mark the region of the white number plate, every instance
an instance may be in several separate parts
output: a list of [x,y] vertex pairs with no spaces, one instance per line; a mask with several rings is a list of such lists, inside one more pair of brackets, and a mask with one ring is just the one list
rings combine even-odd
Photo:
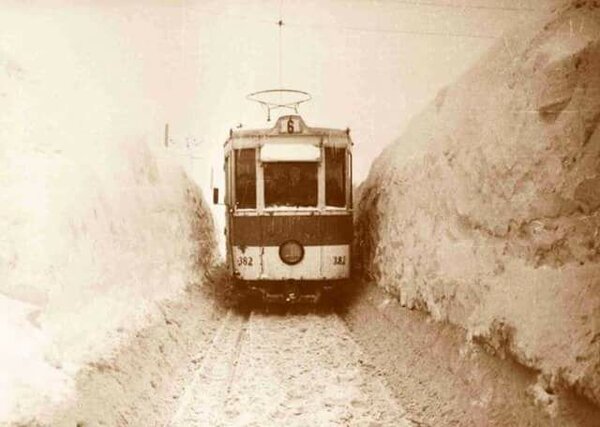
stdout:
[[345,265],[346,263],[346,256],[333,256],[333,264],[336,265]]
[[240,266],[253,266],[253,258],[250,256],[238,256],[237,259],[237,265]]

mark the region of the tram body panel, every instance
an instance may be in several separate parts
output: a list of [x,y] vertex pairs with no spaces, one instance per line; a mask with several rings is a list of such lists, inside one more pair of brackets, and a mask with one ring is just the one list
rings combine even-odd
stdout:
[[[233,250],[232,264],[234,274],[242,280],[335,280],[350,277],[350,248],[352,237],[352,216],[346,213],[329,212],[321,215],[318,211],[309,212],[288,211],[270,215],[254,215],[234,216],[231,220],[231,242]],[[299,243],[304,253],[301,260],[295,265],[286,264],[281,258],[280,247],[290,241]]]
[[240,279],[253,281],[260,280],[336,280],[349,278],[350,274],[349,262],[350,258],[350,245],[336,245],[332,246],[304,246],[304,257],[298,264],[288,265],[281,260],[278,246],[249,247],[233,247],[234,275]]
[[306,246],[349,244],[352,240],[352,218],[351,214],[333,215],[325,215],[315,212],[308,214],[289,213],[285,212],[277,215],[256,215],[233,216],[230,220],[230,241],[233,246],[278,246],[288,240],[295,240]]

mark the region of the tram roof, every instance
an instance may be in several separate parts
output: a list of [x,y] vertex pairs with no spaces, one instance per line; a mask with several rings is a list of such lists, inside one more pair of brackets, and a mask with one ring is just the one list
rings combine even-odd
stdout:
[[[322,144],[326,146],[349,147],[353,145],[350,135],[350,129],[339,129],[315,127],[308,127],[300,115],[286,115],[278,118],[274,126],[270,128],[256,129],[248,129],[230,130],[230,135],[224,145],[228,149],[245,148],[250,148],[260,146],[269,140],[269,143],[282,142],[296,142],[314,144]],[[293,127],[293,132],[288,132],[288,126],[290,122]]]

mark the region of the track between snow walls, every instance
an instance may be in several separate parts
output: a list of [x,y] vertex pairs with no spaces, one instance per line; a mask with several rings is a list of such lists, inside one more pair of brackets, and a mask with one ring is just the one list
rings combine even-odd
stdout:
[[210,346],[203,351],[201,361],[178,403],[178,407],[167,426],[295,426],[362,425],[409,426],[413,425],[382,380],[377,375],[341,319],[334,313],[319,313],[274,315],[260,312],[239,313],[228,311]]
[[[204,285],[190,287],[179,301],[164,302],[160,305],[161,317],[126,340],[115,354],[90,365],[77,376],[78,399],[41,425],[64,426],[188,426],[310,425],[435,426],[525,425],[540,426],[593,426],[600,412],[565,393],[545,393],[535,388],[536,374],[509,360],[502,360],[489,355],[476,343],[466,344],[464,330],[430,321],[425,314],[403,308],[379,288],[372,286],[360,287],[355,299],[340,307],[257,307],[225,308],[222,302],[223,277],[212,273]],[[556,402],[558,416],[548,414],[545,397]]]

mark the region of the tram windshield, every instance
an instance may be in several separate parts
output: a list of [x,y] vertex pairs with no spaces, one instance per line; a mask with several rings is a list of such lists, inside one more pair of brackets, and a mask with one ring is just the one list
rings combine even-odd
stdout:
[[277,162],[275,163],[264,163],[264,185],[265,207],[316,207],[318,198],[318,164],[315,162]]

